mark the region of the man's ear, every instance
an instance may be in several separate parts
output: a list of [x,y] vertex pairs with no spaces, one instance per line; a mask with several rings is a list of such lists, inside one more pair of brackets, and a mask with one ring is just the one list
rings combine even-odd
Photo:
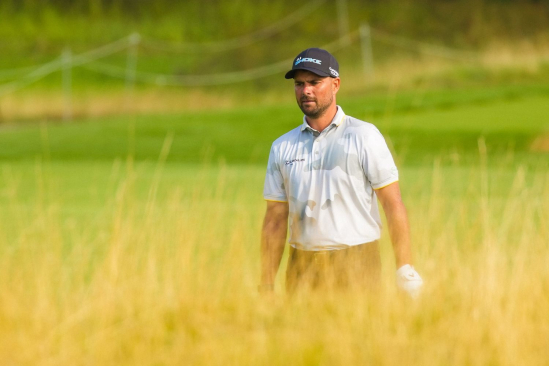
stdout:
[[332,86],[334,95],[337,93],[340,87],[340,79],[338,76],[337,78],[333,78],[332,82]]

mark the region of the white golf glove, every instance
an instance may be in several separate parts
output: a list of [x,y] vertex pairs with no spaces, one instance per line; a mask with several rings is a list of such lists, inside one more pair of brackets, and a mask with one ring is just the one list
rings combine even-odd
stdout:
[[397,286],[401,289],[408,293],[411,297],[415,299],[419,296],[420,290],[423,285],[423,281],[419,274],[415,270],[410,264],[406,264],[398,269],[396,272],[396,276]]

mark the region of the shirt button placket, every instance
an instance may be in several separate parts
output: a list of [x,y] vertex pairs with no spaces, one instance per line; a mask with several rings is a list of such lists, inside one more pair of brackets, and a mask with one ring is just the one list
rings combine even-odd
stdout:
[[314,155],[313,162],[314,160],[313,167],[315,169],[320,169],[321,165],[319,148],[319,141],[322,139],[319,137],[317,137],[314,142],[313,145]]

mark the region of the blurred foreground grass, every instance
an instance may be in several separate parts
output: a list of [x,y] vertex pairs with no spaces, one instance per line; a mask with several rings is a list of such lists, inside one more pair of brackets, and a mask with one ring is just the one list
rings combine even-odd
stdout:
[[277,297],[262,299],[256,292],[258,265],[258,237],[264,206],[260,197],[263,168],[252,166],[182,166],[173,163],[121,162],[107,163],[3,162],[0,192],[0,356],[6,364],[30,365],[89,364],[116,365],[174,365],[341,364],[491,365],[543,364],[547,358],[549,283],[546,260],[549,253],[548,208],[549,204],[549,177],[547,161],[528,168],[512,160],[492,162],[480,153],[476,163],[442,167],[437,157],[431,166],[401,168],[404,196],[412,222],[416,265],[426,280],[425,292],[417,302],[411,302],[395,293],[393,256],[386,236],[382,242],[384,292],[375,299],[346,294],[319,294],[288,300],[283,294],[283,277],[279,277]]
[[259,232],[265,205],[261,197],[266,158],[271,140],[300,123],[300,113],[294,105],[167,115],[111,118],[67,124],[46,123],[7,127],[0,131],[0,358],[4,364],[30,365],[89,364],[114,365],[257,365],[364,364],[387,365],[489,365],[544,364],[549,355],[545,344],[549,336],[549,273],[545,270],[549,251],[549,162],[547,158],[547,94],[543,86],[527,92],[492,90],[397,95],[376,99],[341,99],[346,113],[374,122],[386,136],[399,163],[403,194],[411,219],[416,266],[426,281],[424,295],[414,303],[396,293],[392,255],[387,236],[382,238],[384,292],[374,299],[348,294],[319,294],[287,300],[283,292],[283,275],[277,282],[277,297],[263,299],[257,293]]

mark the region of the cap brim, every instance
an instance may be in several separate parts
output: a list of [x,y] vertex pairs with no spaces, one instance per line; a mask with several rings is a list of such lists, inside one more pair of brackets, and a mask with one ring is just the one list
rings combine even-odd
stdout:
[[286,73],[285,76],[286,79],[290,79],[294,78],[296,72],[300,70],[304,70],[309,71],[319,76],[326,77],[332,77],[334,76],[330,74],[320,70],[314,68],[304,67],[299,67],[301,68],[293,69],[291,70]]

